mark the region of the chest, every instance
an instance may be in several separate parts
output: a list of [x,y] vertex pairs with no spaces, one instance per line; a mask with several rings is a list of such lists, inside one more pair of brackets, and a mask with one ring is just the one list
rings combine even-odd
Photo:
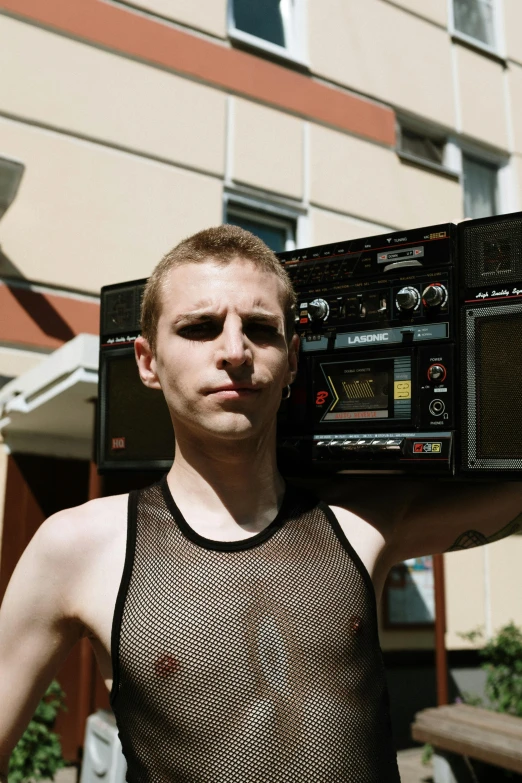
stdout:
[[[323,632],[323,642],[327,641],[328,633],[332,634],[329,644],[336,648],[339,643],[335,638],[349,640],[352,645],[358,643],[369,607],[360,605],[355,607],[344,590],[353,592],[352,597],[365,595],[360,577],[355,575],[356,584],[349,584],[354,577],[339,571],[332,584],[339,584],[339,590],[330,590],[328,595],[310,595],[310,601],[303,601],[303,591],[292,600],[292,568],[296,569],[295,578],[317,584],[321,589],[321,581],[314,578],[331,567],[321,556],[316,561],[310,553],[301,561],[279,563],[279,572],[267,571],[288,585],[288,599],[281,603],[270,599],[270,584],[252,574],[253,583],[248,587],[248,565],[243,578],[234,587],[215,596],[217,603],[213,607],[213,594],[204,588],[204,577],[190,578],[191,573],[202,573],[195,562],[186,564],[185,574],[178,572],[178,580],[162,581],[163,599],[155,603],[155,610],[162,615],[163,627],[167,628],[174,623],[196,638],[209,633],[219,634],[220,627],[215,618],[242,618],[250,611],[250,627],[254,636],[262,626],[255,620],[271,600],[273,621],[271,627],[264,630],[268,644],[273,644],[280,629],[290,638],[299,638],[299,647],[312,650],[318,639],[316,624],[322,622],[322,615],[337,616],[337,623],[327,623]],[[127,531],[124,523],[110,541],[104,541],[96,557],[91,557],[89,565],[78,586],[77,597],[78,615],[82,621],[96,657],[99,669],[108,691],[112,689],[111,635],[116,604],[125,562]],[[385,577],[378,564],[382,543],[373,528],[356,516],[337,508],[336,513],[342,532],[351,543],[373,581],[378,597]],[[144,568],[145,588],[149,595],[157,595],[154,581],[147,583],[147,573],[159,575],[168,565],[168,560],[150,569]],[[162,633],[158,637],[158,656],[161,660]],[[143,615],[143,633],[147,633],[147,611]],[[238,627],[237,634],[245,632]],[[137,593],[134,600],[140,601]]]

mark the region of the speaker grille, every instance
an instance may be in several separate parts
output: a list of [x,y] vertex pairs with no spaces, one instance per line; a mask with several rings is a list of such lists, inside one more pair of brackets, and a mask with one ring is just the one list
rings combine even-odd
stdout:
[[494,283],[500,283],[517,282],[522,280],[522,219],[518,217],[490,223],[474,223],[470,225],[462,224],[461,229],[462,252],[465,274],[465,283],[467,287],[487,285]]
[[102,337],[135,332],[140,331],[140,306],[145,284],[141,284],[103,292],[102,297]]
[[150,463],[157,461],[172,461],[174,450],[174,433],[167,405],[162,391],[146,388],[140,380],[133,349],[111,349],[102,354],[102,382],[100,392],[100,404],[103,408],[103,430],[99,433],[103,463],[125,467],[126,463],[138,464],[143,469],[151,467]]
[[490,469],[502,469],[509,470],[522,468],[522,305],[464,309],[462,341],[463,349],[462,418],[463,428],[463,467],[471,470]]

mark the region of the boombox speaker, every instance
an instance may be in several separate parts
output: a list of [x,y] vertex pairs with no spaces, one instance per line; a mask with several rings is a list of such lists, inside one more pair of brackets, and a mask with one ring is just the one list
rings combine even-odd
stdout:
[[460,338],[461,352],[461,470],[465,473],[481,473],[522,471],[522,215],[518,213],[509,216],[465,222],[459,225],[459,256],[461,279]]

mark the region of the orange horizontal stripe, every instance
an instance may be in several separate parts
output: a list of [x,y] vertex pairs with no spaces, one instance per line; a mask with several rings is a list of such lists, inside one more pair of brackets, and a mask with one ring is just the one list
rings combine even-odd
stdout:
[[45,293],[39,293],[26,289],[0,284],[0,341],[41,348],[57,348],[80,333],[99,334],[99,305],[95,302],[91,302]]
[[181,74],[187,75],[244,97],[251,98],[306,118],[391,146],[395,145],[395,116],[392,110],[357,96],[346,93],[339,89],[315,82],[312,78],[254,55],[209,41],[192,34],[172,28],[155,19],[141,16],[128,9],[97,0],[0,0],[0,9],[20,18],[33,21],[61,32]]

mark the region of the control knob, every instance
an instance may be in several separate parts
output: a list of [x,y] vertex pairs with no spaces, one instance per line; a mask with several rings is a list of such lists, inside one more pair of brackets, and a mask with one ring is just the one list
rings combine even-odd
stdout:
[[440,284],[431,284],[423,291],[422,296],[423,304],[428,307],[435,307],[446,303],[447,297],[447,289]]
[[319,298],[315,299],[308,304],[308,314],[310,321],[315,322],[327,319],[329,314],[329,304],[323,299]]
[[420,295],[418,290],[411,286],[406,286],[399,290],[396,296],[396,303],[398,308],[402,311],[414,310],[419,306],[420,300]]
[[443,382],[446,377],[446,369],[443,364],[436,363],[431,365],[428,369],[428,379],[433,382]]

